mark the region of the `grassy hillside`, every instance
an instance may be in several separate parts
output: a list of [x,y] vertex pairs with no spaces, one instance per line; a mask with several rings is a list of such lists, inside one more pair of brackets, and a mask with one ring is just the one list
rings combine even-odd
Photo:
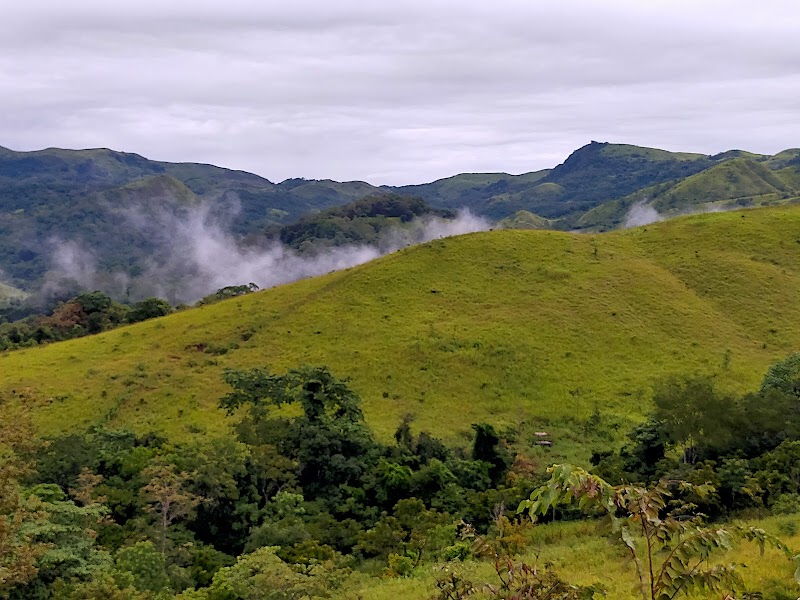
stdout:
[[747,202],[758,202],[759,197],[775,194],[776,195],[793,192],[781,179],[762,163],[740,158],[736,158],[725,162],[683,180],[655,199],[652,203],[655,208],[662,211],[688,209],[701,204],[726,200],[741,200]]
[[82,339],[3,354],[0,390],[37,405],[36,418],[45,433],[83,428],[95,423],[163,431],[175,436],[225,431],[228,421],[215,405],[225,389],[219,378],[222,368],[269,365],[277,370],[305,364],[328,364],[339,376],[348,376],[365,401],[367,420],[383,436],[389,436],[405,413],[417,415],[415,426],[456,441],[472,422],[487,420],[505,426],[525,419],[558,432],[555,442],[565,448],[583,439],[583,429],[575,427],[596,409],[623,430],[648,409],[649,385],[669,373],[714,373],[723,389],[742,390],[756,386],[768,364],[800,347],[800,206],[693,216],[638,229],[593,236],[546,231],[495,231],[441,240],[410,248],[362,266]]
[[24,292],[18,289],[3,283],[0,283],[0,305],[4,305],[11,301],[16,300],[22,300],[27,296]]
[[745,207],[775,205],[797,201],[800,197],[800,170],[785,157],[793,152],[786,151],[773,157],[760,157],[758,161],[741,156],[749,153],[738,152],[730,156],[726,153],[725,160],[700,172],[682,179],[645,188],[623,198],[604,203],[588,211],[576,221],[576,227],[584,229],[607,230],[624,225],[629,211],[634,204],[641,204],[651,207],[664,217],[669,217],[694,212],[727,210]]
[[520,210],[515,213],[511,216],[505,218],[497,223],[497,227],[501,229],[551,229],[553,224],[550,220],[538,216],[528,211]]
[[[635,592],[636,575],[629,555],[605,536],[603,527],[591,521],[538,524],[533,531],[532,551],[522,558],[530,564],[544,565],[549,562],[554,570],[566,581],[584,585],[600,584],[606,589],[607,597],[616,600],[635,600],[640,597]],[[762,555],[756,545],[743,544],[734,550],[720,556],[720,563],[729,562],[748,565],[743,570],[743,575],[752,589],[764,591],[766,598],[783,598],[779,591],[791,589],[794,566],[776,551],[768,549]],[[363,577],[360,582],[355,576],[348,586],[348,592],[334,598],[348,600],[354,595],[372,600],[392,600],[396,598],[407,600],[429,600],[434,592],[436,577],[442,574],[442,565],[426,565],[416,570],[410,578],[382,579]],[[751,523],[781,537],[790,547],[797,548],[800,544],[800,536],[796,533],[787,536],[786,531],[797,531],[797,515],[764,519]],[[498,582],[494,570],[488,562],[469,561],[461,565],[450,563],[447,567],[457,570],[473,582]],[[720,600],[720,593],[702,592],[688,596],[691,600]]]

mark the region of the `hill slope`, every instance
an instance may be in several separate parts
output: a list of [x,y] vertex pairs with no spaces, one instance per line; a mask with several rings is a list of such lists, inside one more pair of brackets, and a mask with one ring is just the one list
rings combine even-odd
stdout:
[[576,227],[603,231],[625,225],[632,206],[637,205],[653,209],[663,217],[667,217],[694,212],[710,212],[747,207],[775,205],[800,201],[800,170],[786,161],[776,158],[791,152],[787,151],[773,157],[758,157],[758,160],[738,154],[725,153],[725,160],[686,178],[645,188],[623,198],[604,203],[588,211],[577,220]]
[[583,437],[569,430],[597,409],[603,416],[624,421],[637,418],[648,409],[648,387],[656,378],[673,373],[715,373],[723,388],[741,390],[755,386],[769,363],[800,347],[800,206],[693,216],[638,229],[592,236],[546,231],[495,231],[440,240],[401,251],[361,266],[86,338],[3,354],[0,390],[35,404],[37,418],[45,433],[82,428],[95,423],[164,431],[177,436],[225,430],[228,422],[215,404],[224,391],[221,368],[269,365],[278,370],[305,364],[328,364],[338,376],[351,376],[353,387],[364,396],[368,422],[387,437],[405,413],[416,414],[416,426],[454,440],[474,422],[516,423],[523,419],[562,432],[564,442]]

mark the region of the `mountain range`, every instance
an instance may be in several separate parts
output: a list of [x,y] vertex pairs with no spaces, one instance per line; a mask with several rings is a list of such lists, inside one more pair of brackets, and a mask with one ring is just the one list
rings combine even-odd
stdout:
[[[65,280],[73,281],[72,288],[101,285],[102,278],[80,278],[90,272],[107,274],[106,288],[113,281],[130,294],[130,284],[120,282],[175,263],[175,225],[195,221],[210,223],[245,247],[261,245],[283,227],[312,219],[314,214],[370,196],[392,194],[422,198],[434,211],[467,209],[507,227],[602,231],[679,214],[786,203],[800,200],[800,148],[768,156],[736,150],[710,156],[615,144],[593,142],[575,151],[557,167],[518,175],[499,173],[465,173],[426,184],[391,187],[353,181],[291,179],[278,183],[250,173],[201,164],[155,162],[138,155],[104,149],[82,150],[49,149],[31,152],[17,152],[0,147],[0,277],[5,285],[0,291],[5,298],[18,297],[48,284],[51,291],[63,288]],[[630,219],[633,208],[645,208],[644,217]]]

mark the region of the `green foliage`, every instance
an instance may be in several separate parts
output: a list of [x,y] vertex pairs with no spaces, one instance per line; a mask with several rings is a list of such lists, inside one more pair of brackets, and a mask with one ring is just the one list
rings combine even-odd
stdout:
[[122,575],[128,575],[137,591],[157,593],[171,591],[170,580],[167,570],[166,558],[151,541],[142,541],[121,549],[115,554],[115,562],[116,570]]
[[29,415],[27,411],[12,411],[0,400],[0,466],[0,597],[4,597],[17,586],[25,585],[32,581],[37,574],[37,561],[49,548],[45,542],[35,540],[36,529],[45,517],[35,506],[31,507],[26,503],[21,502],[20,478],[26,474],[28,466],[24,460],[24,455],[30,452],[35,444]]
[[800,353],[794,353],[782,361],[775,363],[768,370],[761,385],[761,392],[767,392],[770,390],[776,390],[785,394],[794,396],[800,398]]
[[275,553],[275,548],[265,547],[246,555],[241,556],[233,566],[220,569],[214,577],[210,587],[194,592],[188,592],[177,596],[183,600],[292,600],[305,597],[314,598],[327,598],[339,587],[346,572],[338,568],[329,561],[315,565],[306,572],[298,572],[281,560]]
[[173,309],[169,303],[164,300],[159,298],[151,297],[133,304],[127,318],[129,323],[135,323],[158,317],[165,316],[171,313]]
[[660,383],[655,390],[653,400],[655,406],[654,419],[663,426],[665,432],[672,442],[684,446],[683,459],[685,463],[694,463],[698,457],[697,444],[709,447],[723,447],[730,442],[726,437],[732,433],[729,408],[732,403],[731,399],[718,395],[709,377],[680,379],[673,378]]
[[249,294],[259,290],[259,286],[252,282],[245,285],[232,285],[221,288],[214,293],[203,297],[196,305],[201,305],[210,304],[224,300]]
[[382,242],[385,235],[392,230],[404,229],[404,225],[419,217],[432,216],[451,219],[456,216],[452,211],[434,209],[420,198],[403,196],[388,192],[378,192],[348,204],[303,217],[295,223],[273,228],[267,232],[268,236],[278,239],[287,246],[306,251],[344,244],[376,244]]
[[22,586],[16,587],[8,596],[13,599],[52,598],[52,585],[58,581],[89,581],[98,571],[106,570],[112,561],[109,553],[96,547],[94,541],[97,527],[107,513],[105,507],[94,505],[80,507],[66,497],[58,486],[51,484],[41,484],[22,492],[28,510],[41,516],[36,520],[25,524],[20,531],[23,536],[46,549],[36,558],[36,577]]
[[729,525],[713,527],[703,525],[701,516],[692,514],[693,506],[683,502],[669,503],[675,489],[691,492],[701,498],[715,490],[706,484],[694,485],[684,481],[662,481],[650,489],[629,485],[614,486],[582,469],[568,465],[555,465],[548,470],[551,475],[550,482],[532,493],[530,499],[521,503],[518,510],[535,518],[562,504],[576,503],[584,510],[599,509],[611,520],[615,537],[629,552],[638,576],[638,594],[644,600],[667,600],[699,590],[722,591],[743,587],[742,577],[734,564],[714,564],[709,560],[716,551],[730,549],[736,540],[745,540],[757,543],[762,549],[767,545],[774,547],[792,561],[794,555],[785,544],[758,528]]
[[55,307],[50,315],[30,314],[18,320],[8,323],[0,323],[0,348],[8,349],[25,347],[70,339],[98,333],[130,323],[134,323],[169,314],[173,308],[165,301],[158,298],[149,298],[129,306],[113,301],[105,292],[95,291],[81,294]]
[[250,408],[250,428],[257,429],[266,416],[269,406],[279,407],[288,404],[298,404],[302,410],[302,416],[291,420],[278,439],[265,439],[267,443],[276,442],[283,455],[295,461],[300,467],[297,479],[310,499],[324,497],[332,504],[340,493],[335,490],[343,486],[360,486],[377,459],[377,446],[363,421],[359,397],[342,382],[333,377],[326,367],[294,369],[283,375],[274,375],[261,369],[246,371],[227,370],[223,378],[235,390],[221,399],[220,406],[231,412],[244,404]]
[[475,424],[472,426],[476,433],[472,454],[473,460],[485,462],[489,464],[489,468],[488,472],[492,487],[497,487],[506,473],[513,459],[509,452],[501,447],[501,439],[491,424]]

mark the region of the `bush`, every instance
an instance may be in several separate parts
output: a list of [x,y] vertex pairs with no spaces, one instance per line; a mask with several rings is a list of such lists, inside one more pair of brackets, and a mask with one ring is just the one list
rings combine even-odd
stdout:
[[403,556],[395,553],[391,553],[388,558],[388,564],[387,575],[394,577],[406,577],[410,575],[414,568],[414,560],[407,556]]

